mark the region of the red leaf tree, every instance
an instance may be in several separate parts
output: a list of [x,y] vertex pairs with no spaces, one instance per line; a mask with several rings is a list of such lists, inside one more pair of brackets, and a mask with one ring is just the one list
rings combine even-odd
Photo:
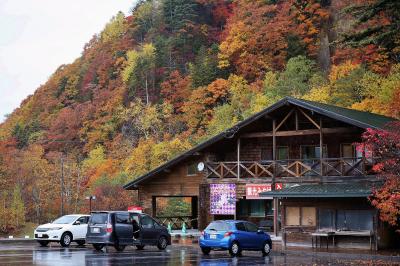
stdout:
[[380,219],[394,226],[398,226],[400,218],[400,122],[393,122],[388,124],[385,130],[378,130],[368,129],[363,135],[363,146],[374,153],[372,154],[378,158],[376,163],[373,168],[376,172],[383,182],[383,185],[374,189],[373,194],[370,198],[371,203],[380,211]]

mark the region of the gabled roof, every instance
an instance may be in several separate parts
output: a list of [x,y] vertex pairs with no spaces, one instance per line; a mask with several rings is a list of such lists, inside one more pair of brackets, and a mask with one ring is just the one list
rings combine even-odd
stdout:
[[394,121],[395,119],[384,116],[361,111],[354,110],[346,108],[304,100],[288,97],[286,97],[281,100],[259,112],[240,122],[231,128],[203,142],[186,152],[165,163],[158,167],[123,186],[126,189],[135,189],[139,183],[179,163],[205,148],[223,139],[232,132],[235,132],[240,129],[261,118],[279,108],[288,104],[292,104],[325,116],[365,129],[367,128],[382,129],[386,123]]
[[331,184],[305,184],[297,185],[281,189],[282,190],[276,190],[265,192],[260,193],[260,197],[266,197],[289,198],[305,198],[314,197],[318,198],[335,197],[369,197],[372,193],[372,185],[365,183],[351,183],[339,184],[333,183]]

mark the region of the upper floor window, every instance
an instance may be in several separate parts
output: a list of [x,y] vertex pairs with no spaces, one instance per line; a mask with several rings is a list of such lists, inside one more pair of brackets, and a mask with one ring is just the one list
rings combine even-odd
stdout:
[[198,163],[196,162],[192,163],[191,163],[187,165],[187,175],[189,176],[198,174],[198,169],[197,167]]
[[289,150],[287,146],[278,146],[277,149],[277,160],[285,160],[289,159]]
[[[301,158],[304,159],[315,159],[320,158],[320,146],[312,145],[303,145],[305,146],[301,146]],[[323,157],[326,158],[327,158],[327,147],[325,144],[323,147]]]

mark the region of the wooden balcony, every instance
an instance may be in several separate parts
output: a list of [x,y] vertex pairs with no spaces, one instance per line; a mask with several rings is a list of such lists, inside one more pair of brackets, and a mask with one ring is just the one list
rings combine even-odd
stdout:
[[321,159],[296,159],[288,160],[266,161],[260,161],[220,162],[206,162],[206,177],[209,178],[293,178],[303,178],[329,176],[347,177],[364,176],[371,174],[369,170],[372,163],[371,159],[359,158],[325,158]]

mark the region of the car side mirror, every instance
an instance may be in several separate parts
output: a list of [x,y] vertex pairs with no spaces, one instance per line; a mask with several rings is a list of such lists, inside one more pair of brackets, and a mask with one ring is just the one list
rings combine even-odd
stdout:
[[257,234],[263,234],[264,232],[262,230],[258,229],[257,232]]
[[81,224],[80,221],[77,221],[73,224],[76,225],[80,225]]

